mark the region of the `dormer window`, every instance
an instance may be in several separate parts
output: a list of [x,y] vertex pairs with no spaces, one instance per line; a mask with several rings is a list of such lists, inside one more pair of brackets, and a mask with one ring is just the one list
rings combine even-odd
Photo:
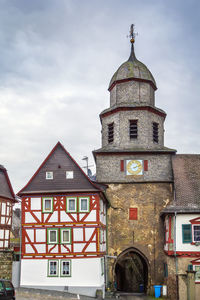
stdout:
[[136,139],[137,139],[138,135],[138,128],[137,124],[138,120],[129,120],[129,136],[131,140]]
[[108,125],[108,143],[112,143],[114,140],[114,122],[109,124]]
[[46,179],[48,180],[52,180],[53,178],[53,172],[51,171],[47,171],[46,174]]
[[73,179],[74,177],[73,171],[66,171],[66,179]]
[[153,142],[158,143],[159,139],[158,130],[158,126],[159,124],[155,122],[154,121],[152,127],[153,125]]

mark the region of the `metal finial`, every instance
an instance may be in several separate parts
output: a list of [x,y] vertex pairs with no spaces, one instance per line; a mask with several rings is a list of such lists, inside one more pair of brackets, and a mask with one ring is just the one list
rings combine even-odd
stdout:
[[129,33],[130,42],[133,43],[135,42],[135,36],[139,34],[134,32],[134,26],[136,25],[132,24],[131,23],[130,30],[130,35]]

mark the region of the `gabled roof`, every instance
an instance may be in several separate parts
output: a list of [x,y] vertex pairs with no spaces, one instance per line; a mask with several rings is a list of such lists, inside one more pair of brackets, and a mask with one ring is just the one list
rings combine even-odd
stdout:
[[200,212],[200,155],[194,154],[180,154],[172,157],[172,163],[174,179],[175,197],[173,203],[169,206],[165,208],[164,212],[171,213],[169,212],[190,213]]
[[3,198],[9,199],[15,202],[18,202],[15,199],[15,195],[10,181],[8,176],[7,171],[1,164],[0,166],[0,197]]
[[[100,187],[98,186],[90,180],[75,161],[60,142],[58,142],[36,172],[25,186],[18,193],[18,195],[29,194],[43,193],[47,193],[74,192],[80,192],[84,191],[99,192],[103,191],[106,188],[102,186]],[[46,171],[53,171],[53,179],[49,180],[46,179]],[[66,179],[66,171],[73,171],[73,179]]]

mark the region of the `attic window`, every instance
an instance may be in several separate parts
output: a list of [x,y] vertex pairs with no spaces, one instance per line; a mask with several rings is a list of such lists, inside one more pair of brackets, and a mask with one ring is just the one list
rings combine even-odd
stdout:
[[73,179],[74,177],[73,171],[66,171],[66,179]]
[[49,180],[53,179],[53,172],[51,171],[47,171],[46,174],[46,179]]

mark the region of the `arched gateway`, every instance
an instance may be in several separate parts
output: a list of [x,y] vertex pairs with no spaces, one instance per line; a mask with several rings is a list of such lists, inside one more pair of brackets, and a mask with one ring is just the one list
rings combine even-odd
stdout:
[[148,280],[148,262],[146,258],[141,252],[134,248],[130,248],[132,249],[128,249],[120,254],[117,259],[115,266],[115,277],[116,287],[118,291],[125,292],[135,293],[142,292],[147,290]]

